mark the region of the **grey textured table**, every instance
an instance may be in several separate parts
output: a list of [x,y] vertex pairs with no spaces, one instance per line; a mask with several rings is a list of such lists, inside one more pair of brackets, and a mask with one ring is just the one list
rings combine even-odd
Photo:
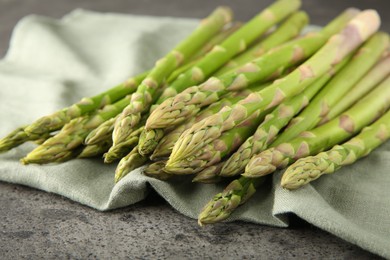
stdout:
[[[290,229],[282,229],[240,222],[219,224],[203,228],[198,227],[196,221],[179,214],[155,193],[151,193],[146,200],[130,207],[105,213],[101,213],[58,196],[20,186],[0,182],[0,259],[22,258],[35,259],[39,258],[104,259],[123,259],[192,258],[204,259],[225,258],[288,259],[295,258],[372,259],[376,256],[312,226],[293,216]],[[121,0],[115,1],[93,0],[0,0],[0,57],[5,54],[12,29],[18,20],[24,16],[33,13],[55,17],[59,17],[76,8],[85,8],[90,10],[166,16],[194,17],[199,18],[206,16],[213,7],[223,4],[231,6],[234,10],[238,19],[247,20],[259,10],[269,4],[272,0],[257,0],[229,1],[225,0],[209,1],[171,0]],[[304,0],[303,10],[309,11],[313,24],[323,25],[347,6],[378,9],[383,19],[382,29],[390,32],[389,0]]]

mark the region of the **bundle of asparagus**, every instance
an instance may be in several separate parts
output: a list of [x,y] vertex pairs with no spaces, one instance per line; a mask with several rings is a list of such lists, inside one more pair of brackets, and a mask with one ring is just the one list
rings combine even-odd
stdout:
[[347,9],[321,30],[304,34],[300,33],[308,23],[309,15],[300,10],[300,0],[278,0],[246,23],[234,22],[229,7],[220,7],[203,20],[197,29],[157,62],[152,69],[131,78],[115,87],[93,97],[83,99],[77,103],[15,130],[0,140],[0,153],[9,150],[27,141],[34,141],[40,144],[21,161],[25,164],[61,162],[75,158],[86,158],[103,155],[105,164],[119,161],[114,179],[117,183],[135,169],[145,165],[144,174],[162,181],[168,181],[178,175],[191,175],[193,182],[209,184],[229,180],[230,184],[207,204],[199,215],[199,225],[213,223],[227,219],[235,209],[249,199],[264,182],[268,174],[291,165],[284,174],[280,184],[287,189],[296,189],[366,155],[389,138],[390,74],[389,35],[378,31],[381,19],[374,10]]

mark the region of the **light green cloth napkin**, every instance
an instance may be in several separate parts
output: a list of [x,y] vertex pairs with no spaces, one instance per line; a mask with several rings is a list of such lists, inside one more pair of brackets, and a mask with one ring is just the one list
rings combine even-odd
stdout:
[[[76,10],[59,21],[37,16],[29,16],[20,21],[14,31],[8,53],[0,63],[0,137],[19,126],[30,123],[35,119],[73,103],[82,97],[98,93],[136,74],[152,67],[153,63],[196,27],[198,20],[94,13],[82,10]],[[298,191],[288,192],[279,187],[281,173],[275,174],[273,180],[262,186],[253,198],[233,214],[230,220],[241,220],[281,227],[288,226],[288,213],[294,213],[308,222],[379,255],[390,258],[390,155],[389,142],[368,157],[351,166],[342,169],[332,176],[326,176]],[[101,160],[73,160],[62,164],[22,166],[18,160],[34,148],[34,144],[28,143],[0,156],[0,181],[16,183],[59,194],[102,211],[126,206],[146,198],[150,185],[179,211],[189,217],[196,218],[204,204],[215,194],[221,191],[224,185],[206,185],[192,184],[188,178],[171,183],[163,182],[143,176],[139,168],[114,185],[113,181],[115,165],[104,165]]]

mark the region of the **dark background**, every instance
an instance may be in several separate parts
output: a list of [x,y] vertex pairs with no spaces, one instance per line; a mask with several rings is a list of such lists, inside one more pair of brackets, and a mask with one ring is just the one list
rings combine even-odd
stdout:
[[[316,259],[321,258],[344,259],[374,259],[374,255],[316,228],[294,216],[290,228],[282,229],[240,222],[219,224],[204,228],[198,228],[196,221],[179,214],[154,192],[146,200],[126,208],[106,213],[101,213],[58,196],[20,186],[0,182],[0,259],[9,259],[16,256],[33,259],[40,258],[102,259],[177,258],[225,258],[285,259],[304,258]],[[219,5],[228,5],[234,10],[236,19],[246,21],[273,1],[269,0],[210,0],[206,1],[186,0],[118,0],[114,1],[102,0],[0,0],[0,58],[6,53],[11,32],[17,21],[26,15],[34,13],[58,18],[76,8],[83,8],[97,11],[166,16],[201,18],[207,16],[213,8]],[[303,0],[303,9],[309,13],[312,24],[324,25],[347,7],[370,8],[377,9],[382,16],[382,30],[390,32],[390,0]]]
[[[45,15],[58,18],[76,8],[83,8],[97,11],[108,12],[115,12],[163,16],[202,18],[208,15],[215,6],[222,5],[226,5],[231,7],[234,11],[236,19],[244,21],[248,20],[260,10],[270,4],[273,0],[111,0],[14,0],[0,0],[0,57],[4,55],[12,29],[18,20],[24,16],[32,13]],[[311,24],[324,25],[347,7],[356,7],[362,9],[372,8],[378,10],[382,18],[382,29],[386,31],[390,31],[390,0],[302,0],[303,4],[302,9],[307,11],[310,14]]]

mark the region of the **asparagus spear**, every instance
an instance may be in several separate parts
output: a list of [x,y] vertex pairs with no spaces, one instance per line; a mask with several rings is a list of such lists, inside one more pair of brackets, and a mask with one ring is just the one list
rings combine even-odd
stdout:
[[348,95],[346,95],[337,103],[332,107],[331,107],[329,112],[321,119],[320,124],[322,124],[328,121],[341,113],[347,109],[374,88],[390,74],[390,54],[387,54],[384,58],[373,67],[348,93]]
[[[178,76],[196,64],[198,58],[201,57],[211,50],[214,46],[220,43],[230,35],[240,28],[241,24],[237,22],[215,36],[193,57],[193,61],[188,63],[174,71],[169,77],[167,81],[168,83],[172,83]],[[117,116],[105,122],[95,129],[89,134],[85,140],[85,144],[90,145],[100,143],[98,142],[109,143],[105,140],[107,140],[108,135],[111,139],[112,132],[114,127],[114,124],[117,119]],[[86,156],[88,156],[90,150],[95,155],[95,149],[86,147]],[[164,93],[169,93],[175,90],[168,86],[164,91]],[[102,146],[105,147],[105,145]]]
[[[238,53],[244,51],[248,45],[276,23],[287,16],[294,11],[300,6],[300,0],[279,0],[267,8],[244,25],[219,45],[211,51],[193,67],[175,80],[171,85],[162,95],[157,102],[158,104],[168,97],[180,92],[184,89],[202,82],[217,69]],[[134,124],[129,118],[122,124],[117,123],[114,132],[114,144],[118,143],[125,138],[126,134],[120,134],[123,132],[128,133]],[[147,137],[154,138],[157,136],[163,136],[163,131],[157,130],[148,134],[144,134],[141,142],[139,148],[140,153],[147,154],[153,152],[153,149],[149,149],[149,140],[142,141]],[[126,108],[122,114],[123,118],[128,118],[128,115],[134,113],[133,108],[128,112]],[[154,141],[150,143],[157,145],[157,142]]]
[[289,126],[281,134],[275,142],[275,145],[283,143],[293,138],[303,131],[311,129],[316,126],[325,115],[329,112],[330,108],[340,100],[370,69],[380,58],[382,54],[389,46],[389,38],[388,34],[379,32],[370,38],[357,52],[351,61],[331,80],[299,115],[291,121]]
[[229,157],[223,166],[220,175],[225,177],[238,175],[242,172],[252,156],[266,149],[275,139],[283,127],[285,127],[291,119],[305,107],[307,106],[313,97],[343,66],[349,62],[350,58],[346,58],[341,62],[335,66],[334,70],[329,71],[300,94],[282,103],[271,112],[259,126],[253,136],[249,137],[230,158]]
[[293,96],[304,90],[308,86],[336,65],[346,56],[352,52],[378,29],[380,24],[380,19],[376,11],[372,10],[367,10],[362,12],[352,19],[341,32],[331,37],[327,43],[314,55],[307,61],[301,65],[295,70],[283,78],[275,81],[272,85],[259,92],[252,94],[232,107],[224,109],[224,111],[209,117],[195,124],[182,135],[176,143],[174,147],[167,165],[172,164],[194,154],[203,147],[217,138],[227,131],[238,125],[254,114],[258,114],[279,104],[285,99]]
[[84,98],[71,106],[58,111],[50,115],[38,119],[30,125],[17,128],[5,137],[0,140],[0,152],[4,152],[20,145],[28,141],[31,141],[39,139],[43,136],[48,136],[50,132],[54,131],[59,129],[72,119],[80,116],[114,102],[124,97],[128,94],[134,92],[139,83],[146,77],[147,73],[142,73],[133,77],[132,77],[115,87],[93,97],[88,98]]
[[275,24],[299,8],[301,4],[300,0],[279,0],[262,11],[245,24],[219,45],[215,46],[205,57],[190,70],[187,71],[174,82],[163,93],[160,98],[156,103],[160,104],[167,98],[174,96],[182,91],[186,88],[200,83],[221,66],[227,62],[235,55],[243,51],[253,42]]
[[[168,77],[167,82],[168,84],[172,83],[182,74],[196,65],[204,55],[205,55],[210,51],[211,51],[213,47],[221,43],[222,42],[233,33],[241,27],[241,23],[237,22],[236,22],[229,26],[229,27],[212,38],[203,46],[203,48],[192,57],[191,61],[180,67],[176,70]],[[175,91],[177,90],[173,88],[169,86],[168,86],[164,93],[170,93],[171,91]],[[151,110],[153,110],[153,106],[155,106],[156,105],[152,105]],[[163,93],[159,98],[163,97]]]
[[[264,180],[265,177],[253,178],[249,178],[242,176],[239,179],[235,180],[221,193],[216,195],[204,208],[200,214],[198,221],[200,225],[214,223],[221,221],[225,219],[230,216],[233,211],[240,205],[249,199],[256,191],[256,187],[260,185]],[[371,137],[375,135],[371,133],[367,133]],[[303,169],[306,170],[307,166]],[[390,121],[387,119],[388,123]]]
[[91,131],[85,139],[84,142],[86,145],[90,145],[97,144],[101,142],[105,142],[106,140],[111,139],[112,133],[114,126],[115,120],[119,117],[117,116],[107,120],[96,128]]
[[240,178],[233,181],[225,188],[223,192],[216,195],[214,197],[211,201],[206,204],[199,215],[198,220],[199,225],[202,226],[205,224],[209,224],[219,222],[229,217],[234,210],[240,205],[246,202],[256,191],[256,187],[262,184],[265,180],[265,178],[257,178],[252,180],[244,177],[240,177]]
[[[3,152],[7,151],[27,141],[34,140],[36,140],[42,137],[42,135],[28,135],[25,131],[25,126],[21,127],[19,127],[14,130],[6,136],[4,138],[0,139],[0,153]],[[44,135],[45,137],[49,134],[45,133]]]
[[84,98],[79,101],[71,106],[58,111],[50,115],[42,117],[31,124],[25,130],[29,135],[36,134],[41,134],[46,133],[57,130],[64,126],[68,122],[72,119],[80,116],[113,103],[121,99],[127,95],[135,91],[138,85],[146,76],[148,72],[145,72],[130,78],[117,86],[90,98]]
[[82,145],[85,138],[90,131],[94,129],[102,123],[120,113],[124,107],[128,104],[131,98],[129,94],[128,96],[111,105],[108,105],[91,116],[84,116],[73,119],[63,127],[59,133],[45,141],[44,143],[36,148],[20,161],[25,164],[34,163],[43,164],[53,162],[59,162],[67,160],[77,154],[77,149]]
[[219,173],[224,163],[224,161],[223,161],[213,165],[212,165],[204,169],[198,173],[196,175],[193,179],[192,182],[198,182],[208,184],[215,183],[219,182],[222,178],[219,175]]
[[[128,136],[127,140],[115,146],[111,146],[109,150],[104,154],[104,162],[107,163],[111,163],[122,158],[124,156],[130,152],[139,141],[139,137],[142,132],[144,128],[143,124],[142,124]],[[146,120],[142,120],[143,122]]]
[[152,160],[157,160],[160,158],[167,158],[170,154],[175,143],[179,137],[185,130],[189,128],[195,123],[209,116],[219,112],[224,106],[228,106],[238,102],[238,101],[243,99],[251,93],[259,90],[265,88],[267,84],[252,87],[246,90],[241,91],[236,93],[231,93],[227,94],[224,98],[217,102],[205,108],[196,115],[174,129],[163,137],[155,149],[151,157]]
[[[107,120],[91,131],[87,136],[84,141],[85,146],[81,152],[78,156],[80,158],[84,158],[93,157],[105,154],[109,150],[112,145],[112,133],[114,126],[115,121],[118,116],[112,118]],[[138,142],[138,139],[135,140],[133,139],[134,142]]]
[[157,62],[154,67],[138,87],[136,91],[132,96],[132,99],[130,103],[123,111],[115,124],[113,135],[113,144],[114,146],[126,140],[133,128],[137,126],[141,118],[141,114],[145,112],[149,109],[152,102],[156,97],[156,91],[175,69],[188,60],[216,33],[221,30],[223,26],[231,21],[231,10],[226,7],[219,7],[211,15],[202,22],[198,28],[185,39],[178,44],[175,48]]
[[146,155],[153,152],[152,158],[168,157],[172,149],[173,145],[183,131],[190,127],[193,123],[199,121],[207,116],[211,115],[218,112],[225,106],[227,106],[237,102],[247,96],[254,91],[257,91],[266,87],[269,84],[259,84],[261,85],[256,85],[248,89],[232,93],[227,94],[223,99],[209,106],[209,108],[206,108],[204,112],[200,112],[198,116],[193,117],[183,124],[176,127],[167,134],[164,132],[168,132],[161,129],[143,130],[139,142],[139,149],[141,154]]
[[176,160],[172,161],[170,156],[165,167],[166,172],[174,174],[190,174],[197,173],[202,170],[221,161],[226,156],[230,154],[235,150],[254,132],[259,124],[269,112],[265,111],[259,114],[254,114],[254,116],[250,117],[239,125],[234,128],[227,131],[210,143],[203,147],[198,151],[189,157],[185,157],[180,160]]
[[88,145],[85,146],[77,157],[80,158],[88,158],[92,157],[101,156],[102,155],[108,151],[112,144],[112,142],[110,138],[109,140],[100,142],[96,144]]
[[165,133],[164,129],[160,129],[146,130],[144,129],[142,133],[141,134],[139,142],[139,151],[142,155],[146,156],[153,152],[159,143],[162,138],[164,137]]
[[[73,118],[80,116],[114,102],[125,96],[134,92],[142,81],[147,75],[150,72],[148,71],[128,79],[124,82],[115,87],[97,95],[89,98],[84,98],[77,103],[71,106],[58,111],[48,116],[43,117],[37,120],[29,126],[21,127],[17,128],[7,136],[0,140],[0,152],[9,150],[25,142],[39,139],[43,135],[48,135],[48,133],[59,129]],[[211,39],[196,55],[196,56],[200,57],[209,51],[213,46],[221,41],[233,32],[240,26],[237,22],[227,29]],[[194,62],[190,62],[174,71],[168,80],[168,82],[172,82],[176,77],[189,68],[193,66]],[[26,131],[23,130],[27,127]]]
[[[337,73],[350,59],[346,57],[340,64],[336,65],[335,70],[330,71],[314,83],[300,95],[285,103],[278,106],[272,113],[271,119],[265,119],[264,123],[260,125],[253,138],[248,138],[235,155],[232,155],[223,166],[218,176],[233,176],[235,172],[240,173],[241,170],[234,170],[239,167],[244,168],[251,156],[266,148],[272,141],[278,132],[289,120],[278,116],[282,110],[292,112],[288,109],[281,109],[286,107],[294,109],[294,105],[300,104],[304,106],[305,102],[304,100],[293,102],[293,100],[304,99],[309,92],[314,92],[329,80],[333,73]],[[219,222],[229,217],[236,208],[247,201],[256,191],[257,187],[264,182],[265,178],[247,178],[243,176],[235,180],[221,193],[216,195],[204,208],[199,217],[199,225]],[[262,130],[270,133],[262,135]],[[242,165],[239,160],[243,161]],[[290,118],[293,116],[290,113]],[[271,135],[274,137],[269,137]]]
[[[308,16],[305,12],[301,11],[292,15],[274,32],[264,40],[252,47],[236,58],[232,60],[216,73],[217,75],[221,75],[231,69],[250,61],[255,58],[260,56],[268,50],[298,35],[301,30],[308,22]],[[150,129],[144,131],[140,138],[139,149],[140,153],[144,155],[152,153],[160,140],[164,135],[164,130],[156,128],[158,129]],[[167,88],[156,103],[151,110],[152,111],[166,99],[175,95],[184,89],[177,87],[182,84],[179,81],[177,84],[173,83],[173,85]]]
[[267,51],[277,46],[290,40],[299,35],[302,29],[308,24],[309,20],[307,13],[303,11],[300,11],[293,14],[287,19],[273,32],[263,40],[253,46],[243,53],[231,60],[215,73],[217,75],[221,75],[236,67],[243,65],[248,62],[263,55]]
[[349,138],[358,132],[364,127],[369,124],[390,107],[390,77],[382,83],[370,93],[348,110],[338,117],[310,131],[302,132],[300,136],[286,143],[283,143],[262,152],[251,159],[247,165],[245,171],[244,176],[252,178],[263,176],[272,173],[278,168],[283,168],[300,158],[314,154],[329,148]]
[[162,128],[179,124],[194,114],[202,107],[216,101],[223,95],[229,91],[242,89],[253,83],[265,80],[273,73],[279,69],[292,66],[309,57],[319,49],[333,33],[338,31],[356,14],[356,10],[350,10],[345,12],[326,27],[321,32],[309,34],[302,38],[290,42],[280,47],[270,51],[259,58],[239,68],[224,74],[220,76],[212,77],[203,84],[189,88],[172,98],[166,100],[153,111],[147,121],[146,126],[147,130],[151,129]]
[[[235,22],[231,24],[225,29],[218,34],[211,38],[203,47],[199,52],[194,55],[193,59],[196,60],[203,58],[209,52],[216,46],[220,44],[224,41],[234,33],[241,28],[243,24],[240,22]],[[177,73],[178,76],[186,71],[187,70],[182,70],[181,73]]]
[[133,170],[140,167],[147,162],[148,159],[138,153],[138,148],[136,145],[131,152],[121,159],[116,169],[115,174],[115,183],[119,182],[120,180]]
[[173,177],[174,175],[167,173],[164,170],[165,165],[165,161],[160,161],[152,163],[145,167],[144,172],[145,175],[151,177],[161,180],[165,181]]
[[342,167],[353,163],[359,159],[369,154],[373,150],[390,138],[390,111],[389,111],[370,126],[364,128],[361,133],[350,140],[341,145],[335,145],[331,150],[317,154],[316,156],[311,156],[300,159],[286,169],[282,177],[281,184],[284,188],[291,190],[297,189],[318,178],[325,174],[329,174],[333,173]]

